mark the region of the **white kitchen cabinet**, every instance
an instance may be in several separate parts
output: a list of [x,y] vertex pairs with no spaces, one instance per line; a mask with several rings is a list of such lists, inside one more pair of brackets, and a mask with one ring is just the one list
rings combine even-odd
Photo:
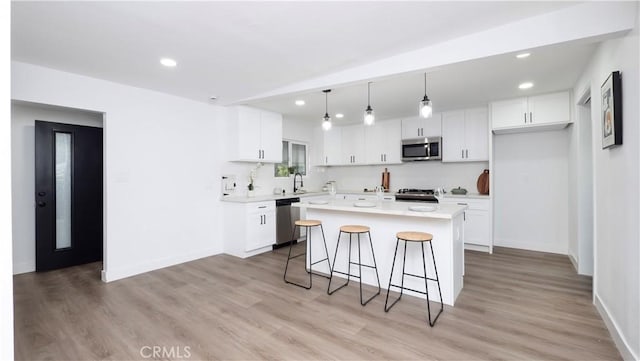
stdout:
[[326,165],[339,165],[343,164],[342,157],[342,131],[341,127],[334,127],[328,131],[323,131],[323,150],[322,155],[321,164]]
[[244,106],[238,106],[233,110],[235,113],[235,118],[231,126],[231,131],[233,142],[236,148],[235,156],[232,160],[239,161],[277,163],[282,162],[282,115],[277,113],[270,112]]
[[[377,202],[378,198],[374,191],[373,194],[349,193],[336,194],[336,199],[351,201],[366,201]],[[385,193],[382,199],[384,201],[395,201],[395,195],[393,194]]]
[[442,118],[440,113],[434,113],[431,118],[414,117],[402,119],[401,134],[401,139],[408,139],[426,137],[438,137],[442,135]]
[[444,112],[442,115],[442,139],[443,147],[442,162],[451,162],[488,161],[489,157],[488,144],[489,133],[488,128],[487,108],[473,108],[458,111]]
[[224,215],[226,227],[225,228],[225,252],[242,258],[269,251],[276,242],[276,218],[275,201],[267,201],[263,202],[239,203],[224,203],[225,210]]
[[366,145],[365,130],[363,125],[350,125],[342,127],[342,144],[341,148],[342,156],[342,163],[348,165],[366,164]]
[[401,126],[400,121],[396,120],[378,122],[369,127],[365,127],[366,145],[366,164],[401,164]]
[[465,210],[464,222],[465,220],[464,241],[466,248],[485,250],[492,254],[493,248],[492,223],[492,213],[491,200],[487,199],[460,197],[453,197],[449,196],[439,201],[444,204],[454,204],[467,205],[469,209]]
[[491,124],[492,128],[495,133],[503,133],[532,130],[559,129],[565,127],[571,122],[570,109],[570,92],[558,92],[549,94],[499,101],[491,103]]

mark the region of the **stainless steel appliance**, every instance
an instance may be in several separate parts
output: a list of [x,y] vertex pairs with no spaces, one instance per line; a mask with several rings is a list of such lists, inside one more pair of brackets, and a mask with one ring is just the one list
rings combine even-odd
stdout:
[[442,137],[428,137],[422,138],[406,139],[402,141],[402,161],[415,161],[438,160],[442,159]]
[[300,218],[300,208],[291,208],[291,204],[301,201],[297,196],[292,198],[280,199],[276,200],[276,244],[273,248],[278,248],[279,246],[288,245],[291,240],[297,240],[300,236],[298,227],[292,239],[292,232],[294,228],[294,222]]
[[411,201],[422,202],[437,203],[439,202],[435,195],[434,189],[408,189],[400,189],[395,195],[396,201]]

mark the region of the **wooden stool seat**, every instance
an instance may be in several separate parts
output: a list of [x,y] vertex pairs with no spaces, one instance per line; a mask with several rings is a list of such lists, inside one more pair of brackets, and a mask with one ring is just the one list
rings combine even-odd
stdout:
[[340,227],[340,231],[346,233],[365,233],[370,231],[370,227],[366,226],[358,225],[345,225]]
[[421,242],[432,241],[433,237],[433,235],[428,233],[423,232],[409,231],[405,231],[403,232],[399,232],[396,234],[397,238],[401,239],[402,240],[416,242]]
[[323,223],[319,220],[296,220],[294,225],[307,227],[318,226],[322,224]]

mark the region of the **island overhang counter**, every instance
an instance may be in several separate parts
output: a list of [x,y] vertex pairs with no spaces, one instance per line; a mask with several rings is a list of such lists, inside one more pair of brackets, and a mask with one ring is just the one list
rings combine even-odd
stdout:
[[[418,231],[433,234],[432,244],[444,303],[452,307],[463,286],[464,264],[464,212],[467,206],[452,204],[431,204],[436,210],[427,211],[419,204],[412,202],[382,201],[376,202],[356,202],[329,198],[325,200],[314,200],[291,204],[301,209],[301,219],[316,219],[322,222],[331,264],[333,265],[339,231],[342,225],[362,225],[370,227],[371,238],[382,290],[381,294],[384,298],[389,283],[396,245],[396,233],[403,231]],[[407,242],[405,273],[423,275],[422,254],[419,243]],[[323,257],[325,253],[320,231],[315,229],[311,235],[311,244],[307,243],[307,269],[309,264],[309,253],[313,255],[314,261]],[[348,269],[349,235],[343,234],[334,269],[346,273]],[[366,234],[360,236],[362,264],[373,264],[370,246]],[[400,284],[404,246],[401,241],[395,261],[393,284]],[[405,275],[404,286],[417,290],[424,290],[424,280]],[[425,257],[428,277],[435,278],[435,273],[429,247],[425,243]],[[374,271],[363,268],[362,280],[366,285],[378,286]],[[429,297],[431,301],[439,301],[437,283],[429,281]],[[325,261],[314,266],[314,272],[329,274],[330,270]],[[352,260],[357,262],[358,252],[356,234],[352,242]],[[405,294],[425,298],[425,295],[405,290]],[[351,264],[351,274],[358,275],[358,267]],[[333,276],[346,277],[335,272]],[[415,212],[409,208],[421,210]],[[400,291],[392,287],[392,291]]]

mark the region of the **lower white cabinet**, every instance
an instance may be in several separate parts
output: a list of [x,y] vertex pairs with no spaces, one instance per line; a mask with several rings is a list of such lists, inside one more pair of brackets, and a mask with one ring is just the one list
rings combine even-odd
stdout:
[[450,197],[440,201],[444,203],[465,205],[469,206],[464,215],[465,225],[465,229],[464,233],[465,237],[464,243],[466,248],[481,250],[485,250],[492,254],[493,248],[492,225],[492,220],[491,199],[464,198],[462,197],[458,198]]
[[225,252],[232,255],[243,258],[251,256],[271,250],[271,246],[276,243],[276,218],[275,201],[267,201],[263,202],[241,203],[224,203],[225,232],[224,236],[225,244]]

